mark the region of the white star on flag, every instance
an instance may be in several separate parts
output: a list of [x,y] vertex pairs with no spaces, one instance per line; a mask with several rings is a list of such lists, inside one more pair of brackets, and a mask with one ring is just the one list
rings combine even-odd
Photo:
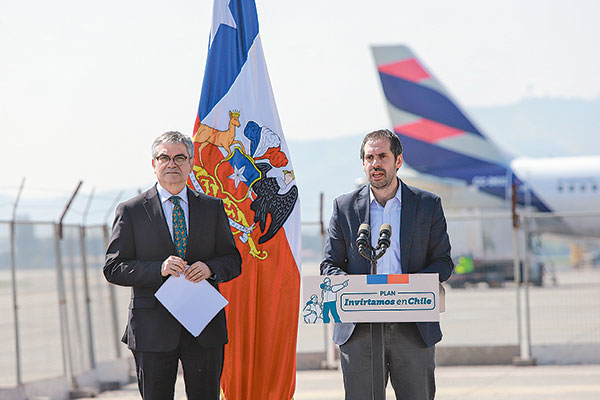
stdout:
[[235,165],[234,168],[234,173],[227,178],[232,179],[235,181],[235,188],[237,189],[240,182],[247,182],[247,180],[244,176],[243,174],[246,167],[247,166],[242,166],[239,170]]
[[211,47],[215,36],[218,30],[221,25],[226,25],[231,27],[237,30],[237,25],[229,7],[229,0],[215,0],[213,7],[213,21],[210,34],[209,41],[209,48]]

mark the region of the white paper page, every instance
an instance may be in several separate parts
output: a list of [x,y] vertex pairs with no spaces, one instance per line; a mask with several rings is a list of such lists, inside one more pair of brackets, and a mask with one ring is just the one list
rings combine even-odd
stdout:
[[171,276],[159,289],[154,295],[176,319],[194,336],[198,336],[219,311],[227,305],[228,301],[209,283],[206,280],[196,283],[186,280],[182,274],[180,277]]

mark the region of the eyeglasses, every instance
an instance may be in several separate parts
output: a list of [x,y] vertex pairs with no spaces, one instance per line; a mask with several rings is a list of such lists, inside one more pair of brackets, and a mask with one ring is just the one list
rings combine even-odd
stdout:
[[156,157],[155,158],[161,166],[162,165],[168,165],[172,158],[173,162],[174,160],[175,165],[179,166],[183,165],[184,162],[190,158],[190,157],[186,156],[182,154],[178,154],[172,157],[169,156],[165,154],[163,154]]

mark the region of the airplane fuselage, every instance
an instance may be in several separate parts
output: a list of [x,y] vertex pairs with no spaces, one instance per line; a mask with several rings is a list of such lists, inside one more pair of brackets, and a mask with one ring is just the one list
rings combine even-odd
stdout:
[[558,215],[562,213],[588,213],[588,216],[565,216],[561,218],[569,226],[573,234],[578,234],[586,236],[597,236],[600,232],[600,215],[593,215],[600,212],[600,156],[581,156],[579,157],[532,158],[519,158],[512,160],[510,164],[511,168],[524,183],[525,197],[525,204],[527,200],[527,191],[532,191],[545,203],[552,212]]
[[600,156],[583,156],[579,157],[531,158],[516,158],[510,164],[514,172],[525,182],[525,186],[531,188],[549,207],[553,212],[571,212],[600,211]]

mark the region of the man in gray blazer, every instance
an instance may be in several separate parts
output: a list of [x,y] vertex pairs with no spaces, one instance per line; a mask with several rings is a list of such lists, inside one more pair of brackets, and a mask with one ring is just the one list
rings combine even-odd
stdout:
[[107,280],[113,284],[132,287],[127,326],[122,340],[132,351],[135,359],[140,393],[144,400],[173,398],[178,364],[181,359],[188,399],[219,399],[224,346],[227,342],[227,330],[224,310],[219,311],[197,338],[193,337],[166,309],[153,295],[170,276],[181,277],[196,283],[206,279],[218,290],[218,283],[228,281],[241,274],[241,257],[236,247],[221,200],[193,191],[186,187],[187,178],[193,167],[193,144],[190,138],[178,132],[167,132],[156,139],[152,146],[152,163],[158,183],[145,192],[118,205],[103,270]]
[[[402,146],[397,135],[386,129],[368,133],[362,143],[360,155],[369,184],[355,191],[335,199],[325,247],[325,253],[321,268],[321,275],[342,274],[370,274],[370,263],[359,254],[355,241],[360,223],[370,223],[372,246],[376,245],[380,225],[388,222],[392,227],[391,245],[384,256],[377,263],[377,274],[438,273],[440,281],[447,281],[454,267],[450,255],[450,245],[440,198],[433,194],[405,184],[395,176],[403,161]],[[413,400],[433,399],[435,395],[434,360],[436,343],[440,341],[442,336],[438,322],[422,323],[385,323],[384,328],[386,382],[390,379],[398,399]],[[371,344],[369,324],[339,323],[334,326],[333,341],[340,346],[342,369],[347,400],[362,400],[371,398],[372,389],[371,366]]]

